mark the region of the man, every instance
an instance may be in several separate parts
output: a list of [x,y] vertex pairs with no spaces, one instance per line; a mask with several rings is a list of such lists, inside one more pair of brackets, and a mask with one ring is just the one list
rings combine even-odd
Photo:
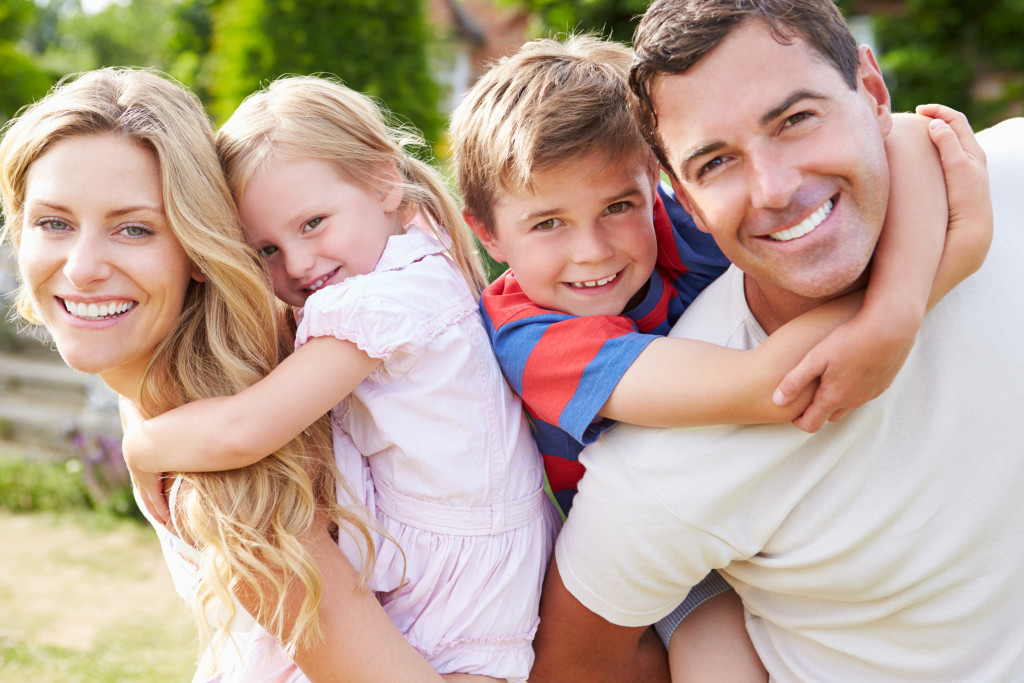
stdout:
[[[583,453],[586,473],[556,550],[543,601],[534,680],[646,680],[650,641],[643,627],[662,619],[707,571],[716,567],[743,598],[753,645],[774,680],[1007,680],[1024,678],[1024,519],[1017,502],[1024,475],[1024,429],[1016,411],[1024,397],[1024,303],[1019,296],[1024,235],[1018,224],[1024,208],[1024,120],[1012,120],[980,136],[989,160],[995,211],[995,241],[984,266],[942,301],[925,320],[916,348],[886,394],[812,435],[784,425],[663,431],[620,425]],[[661,0],[652,4],[638,30],[633,78],[641,121],[684,204],[736,265],[696,300],[672,333],[739,348],[751,347],[798,314],[863,284],[886,209],[887,173],[882,142],[890,123],[888,93],[868,49],[857,51],[831,0]],[[953,164],[984,163],[962,118],[931,107],[953,125],[934,123],[939,138],[957,132],[966,154]],[[970,197],[949,198],[953,207],[984,201],[984,185]],[[791,231],[816,215],[810,231]],[[673,638],[669,657],[685,656]]]

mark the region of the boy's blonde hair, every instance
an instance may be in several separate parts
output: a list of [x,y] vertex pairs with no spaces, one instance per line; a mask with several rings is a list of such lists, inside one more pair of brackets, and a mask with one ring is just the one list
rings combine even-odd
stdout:
[[[438,226],[443,226],[450,237],[449,254],[461,269],[474,292],[478,294],[486,282],[474,242],[452,195],[440,174],[432,166],[405,154],[405,147],[424,144],[418,134],[408,128],[389,125],[387,111],[370,98],[328,78],[305,76],[293,76],[280,79],[248,97],[236,110],[216,135],[217,148],[235,198],[240,197],[248,184],[272,160],[318,159],[330,163],[345,177],[369,189],[394,182],[393,168],[401,174],[403,197],[399,210],[404,223],[416,209],[422,210]],[[446,245],[449,240],[438,234]]]
[[532,174],[597,153],[605,155],[608,162],[640,162],[655,172],[655,161],[634,120],[628,104],[627,79],[632,57],[626,46],[587,35],[575,35],[562,42],[547,38],[526,43],[516,54],[501,59],[470,89],[452,116],[450,126],[451,152],[457,181],[468,214],[480,222],[489,233],[494,233],[493,209],[499,192],[532,188]]
[[[254,251],[247,245],[214,147],[212,126],[197,98],[179,84],[146,70],[105,68],[62,81],[45,98],[25,109],[9,126],[0,145],[0,192],[5,220],[2,237],[17,250],[21,240],[27,174],[32,164],[58,141],[81,135],[115,135],[151,151],[159,163],[164,207],[171,230],[205,281],[189,283],[182,311],[173,329],[155,350],[135,399],[146,414],[156,415],[196,399],[235,394],[267,375],[292,348],[291,332]],[[365,522],[338,506],[329,421],[325,418],[275,453],[248,467],[227,472],[179,475],[184,481],[175,511],[179,534],[202,551],[195,613],[204,641],[221,645],[235,613],[235,597],[242,590],[257,619],[292,652],[302,640],[319,640],[318,606],[323,588],[318,566],[302,544],[324,519],[340,520],[343,531],[366,540],[370,551],[363,575],[372,561],[372,543]],[[26,287],[18,292],[17,308],[26,320],[39,324]]]

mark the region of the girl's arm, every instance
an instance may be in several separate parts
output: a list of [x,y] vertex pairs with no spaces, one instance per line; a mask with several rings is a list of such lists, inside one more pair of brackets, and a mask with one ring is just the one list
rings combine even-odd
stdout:
[[317,337],[305,343],[264,378],[234,396],[211,398],[193,402],[144,421],[128,421],[123,444],[125,458],[133,472],[160,472],[173,471],[202,472],[235,469],[249,465],[278,450],[348,395],[381,362],[364,353],[353,343],[330,337]]
[[[891,381],[908,352],[924,312],[926,299],[931,305],[979,266],[991,240],[992,218],[984,159],[965,118],[948,108],[924,110],[944,119],[930,128],[920,119],[899,116],[892,135],[893,187],[895,194],[880,244],[870,288],[825,304],[781,327],[754,351],[732,350],[690,340],[666,338],[653,341],[626,372],[599,415],[636,424],[661,427],[727,423],[748,423],[793,421],[800,427],[813,432],[840,409],[852,409],[880,393]],[[934,157],[925,129],[939,148],[952,208],[947,212],[938,165],[928,161]],[[773,402],[773,393],[785,372],[800,363],[783,384],[783,400]],[[949,235],[943,242],[939,230],[949,221]],[[815,379],[821,375],[826,391],[817,390]],[[805,355],[823,339],[827,341],[802,362]],[[865,299],[864,313],[854,318]]]

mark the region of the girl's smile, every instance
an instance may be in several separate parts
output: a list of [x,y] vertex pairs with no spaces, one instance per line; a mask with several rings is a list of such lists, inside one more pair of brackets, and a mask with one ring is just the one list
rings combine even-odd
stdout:
[[401,185],[397,182],[372,189],[351,181],[327,161],[306,158],[297,160],[273,160],[244,188],[239,201],[239,209],[249,239],[268,263],[277,297],[293,306],[302,306],[309,295],[322,288],[354,276],[372,272],[380,258],[389,237],[404,232],[397,211],[402,199]]

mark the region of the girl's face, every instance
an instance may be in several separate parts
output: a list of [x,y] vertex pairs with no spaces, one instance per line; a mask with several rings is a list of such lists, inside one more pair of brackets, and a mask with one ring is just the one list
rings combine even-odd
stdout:
[[371,272],[379,260],[389,237],[404,231],[397,212],[403,194],[397,182],[377,190],[369,190],[345,178],[328,162],[316,159],[273,161],[249,183],[239,201],[240,214],[249,238],[268,264],[277,296],[291,306],[302,306],[310,294],[323,287],[340,282],[352,276]]
[[18,256],[19,270],[36,312],[51,334],[64,360],[73,368],[98,375],[121,395],[133,396],[157,344],[171,331],[180,315],[193,267],[170,227],[164,211],[158,162],[149,150],[114,135],[82,135],[55,142],[27,171],[24,220]]

